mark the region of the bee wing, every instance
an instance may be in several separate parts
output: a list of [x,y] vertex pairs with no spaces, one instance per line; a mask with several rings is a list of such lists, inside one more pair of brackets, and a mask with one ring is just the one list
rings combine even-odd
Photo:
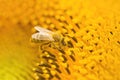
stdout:
[[53,34],[53,32],[44,28],[37,26],[35,26],[35,29],[40,32],[45,32],[51,34]]
[[53,41],[55,40],[51,37],[53,36],[44,32],[38,33],[40,32],[36,33],[32,35],[32,39],[39,40],[44,40]]

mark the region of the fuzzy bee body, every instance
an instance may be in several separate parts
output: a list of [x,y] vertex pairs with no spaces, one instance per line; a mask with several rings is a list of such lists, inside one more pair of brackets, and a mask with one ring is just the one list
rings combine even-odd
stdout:
[[41,47],[44,45],[48,45],[48,44],[52,45],[57,48],[61,46],[62,43],[61,42],[63,39],[61,35],[55,32],[53,32],[49,30],[45,29],[41,27],[36,26],[35,28],[38,32],[33,34],[32,37],[32,41],[36,43],[41,43],[42,44]]

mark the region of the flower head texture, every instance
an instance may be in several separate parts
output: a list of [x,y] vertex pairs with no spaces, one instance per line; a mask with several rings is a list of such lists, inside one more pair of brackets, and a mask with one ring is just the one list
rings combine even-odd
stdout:
[[[120,6],[119,8],[120,1],[118,0],[73,0],[34,0],[0,0],[0,58],[0,80],[120,80],[120,22]],[[59,39],[55,42],[42,42],[36,43],[30,41],[31,35],[36,32],[33,26],[40,26],[53,32],[55,32],[59,35],[53,35],[54,39]]]

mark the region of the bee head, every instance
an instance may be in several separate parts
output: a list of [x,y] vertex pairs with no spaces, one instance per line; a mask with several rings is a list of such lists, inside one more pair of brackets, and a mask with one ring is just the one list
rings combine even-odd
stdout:
[[60,41],[62,36],[59,34],[55,33],[53,36],[53,37],[55,41],[55,42],[59,42]]

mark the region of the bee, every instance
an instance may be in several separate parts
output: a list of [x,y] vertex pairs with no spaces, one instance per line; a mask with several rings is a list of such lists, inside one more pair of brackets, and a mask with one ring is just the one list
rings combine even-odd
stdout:
[[[31,36],[32,38],[32,42],[38,43],[42,43],[41,47],[44,45],[50,44],[51,46],[51,44],[55,46],[53,47],[60,46],[61,42],[62,41],[63,41],[62,35],[58,34],[57,32],[53,32],[47,29],[37,26],[33,27],[39,32],[35,33]],[[56,45],[56,43],[57,43],[57,44]]]

